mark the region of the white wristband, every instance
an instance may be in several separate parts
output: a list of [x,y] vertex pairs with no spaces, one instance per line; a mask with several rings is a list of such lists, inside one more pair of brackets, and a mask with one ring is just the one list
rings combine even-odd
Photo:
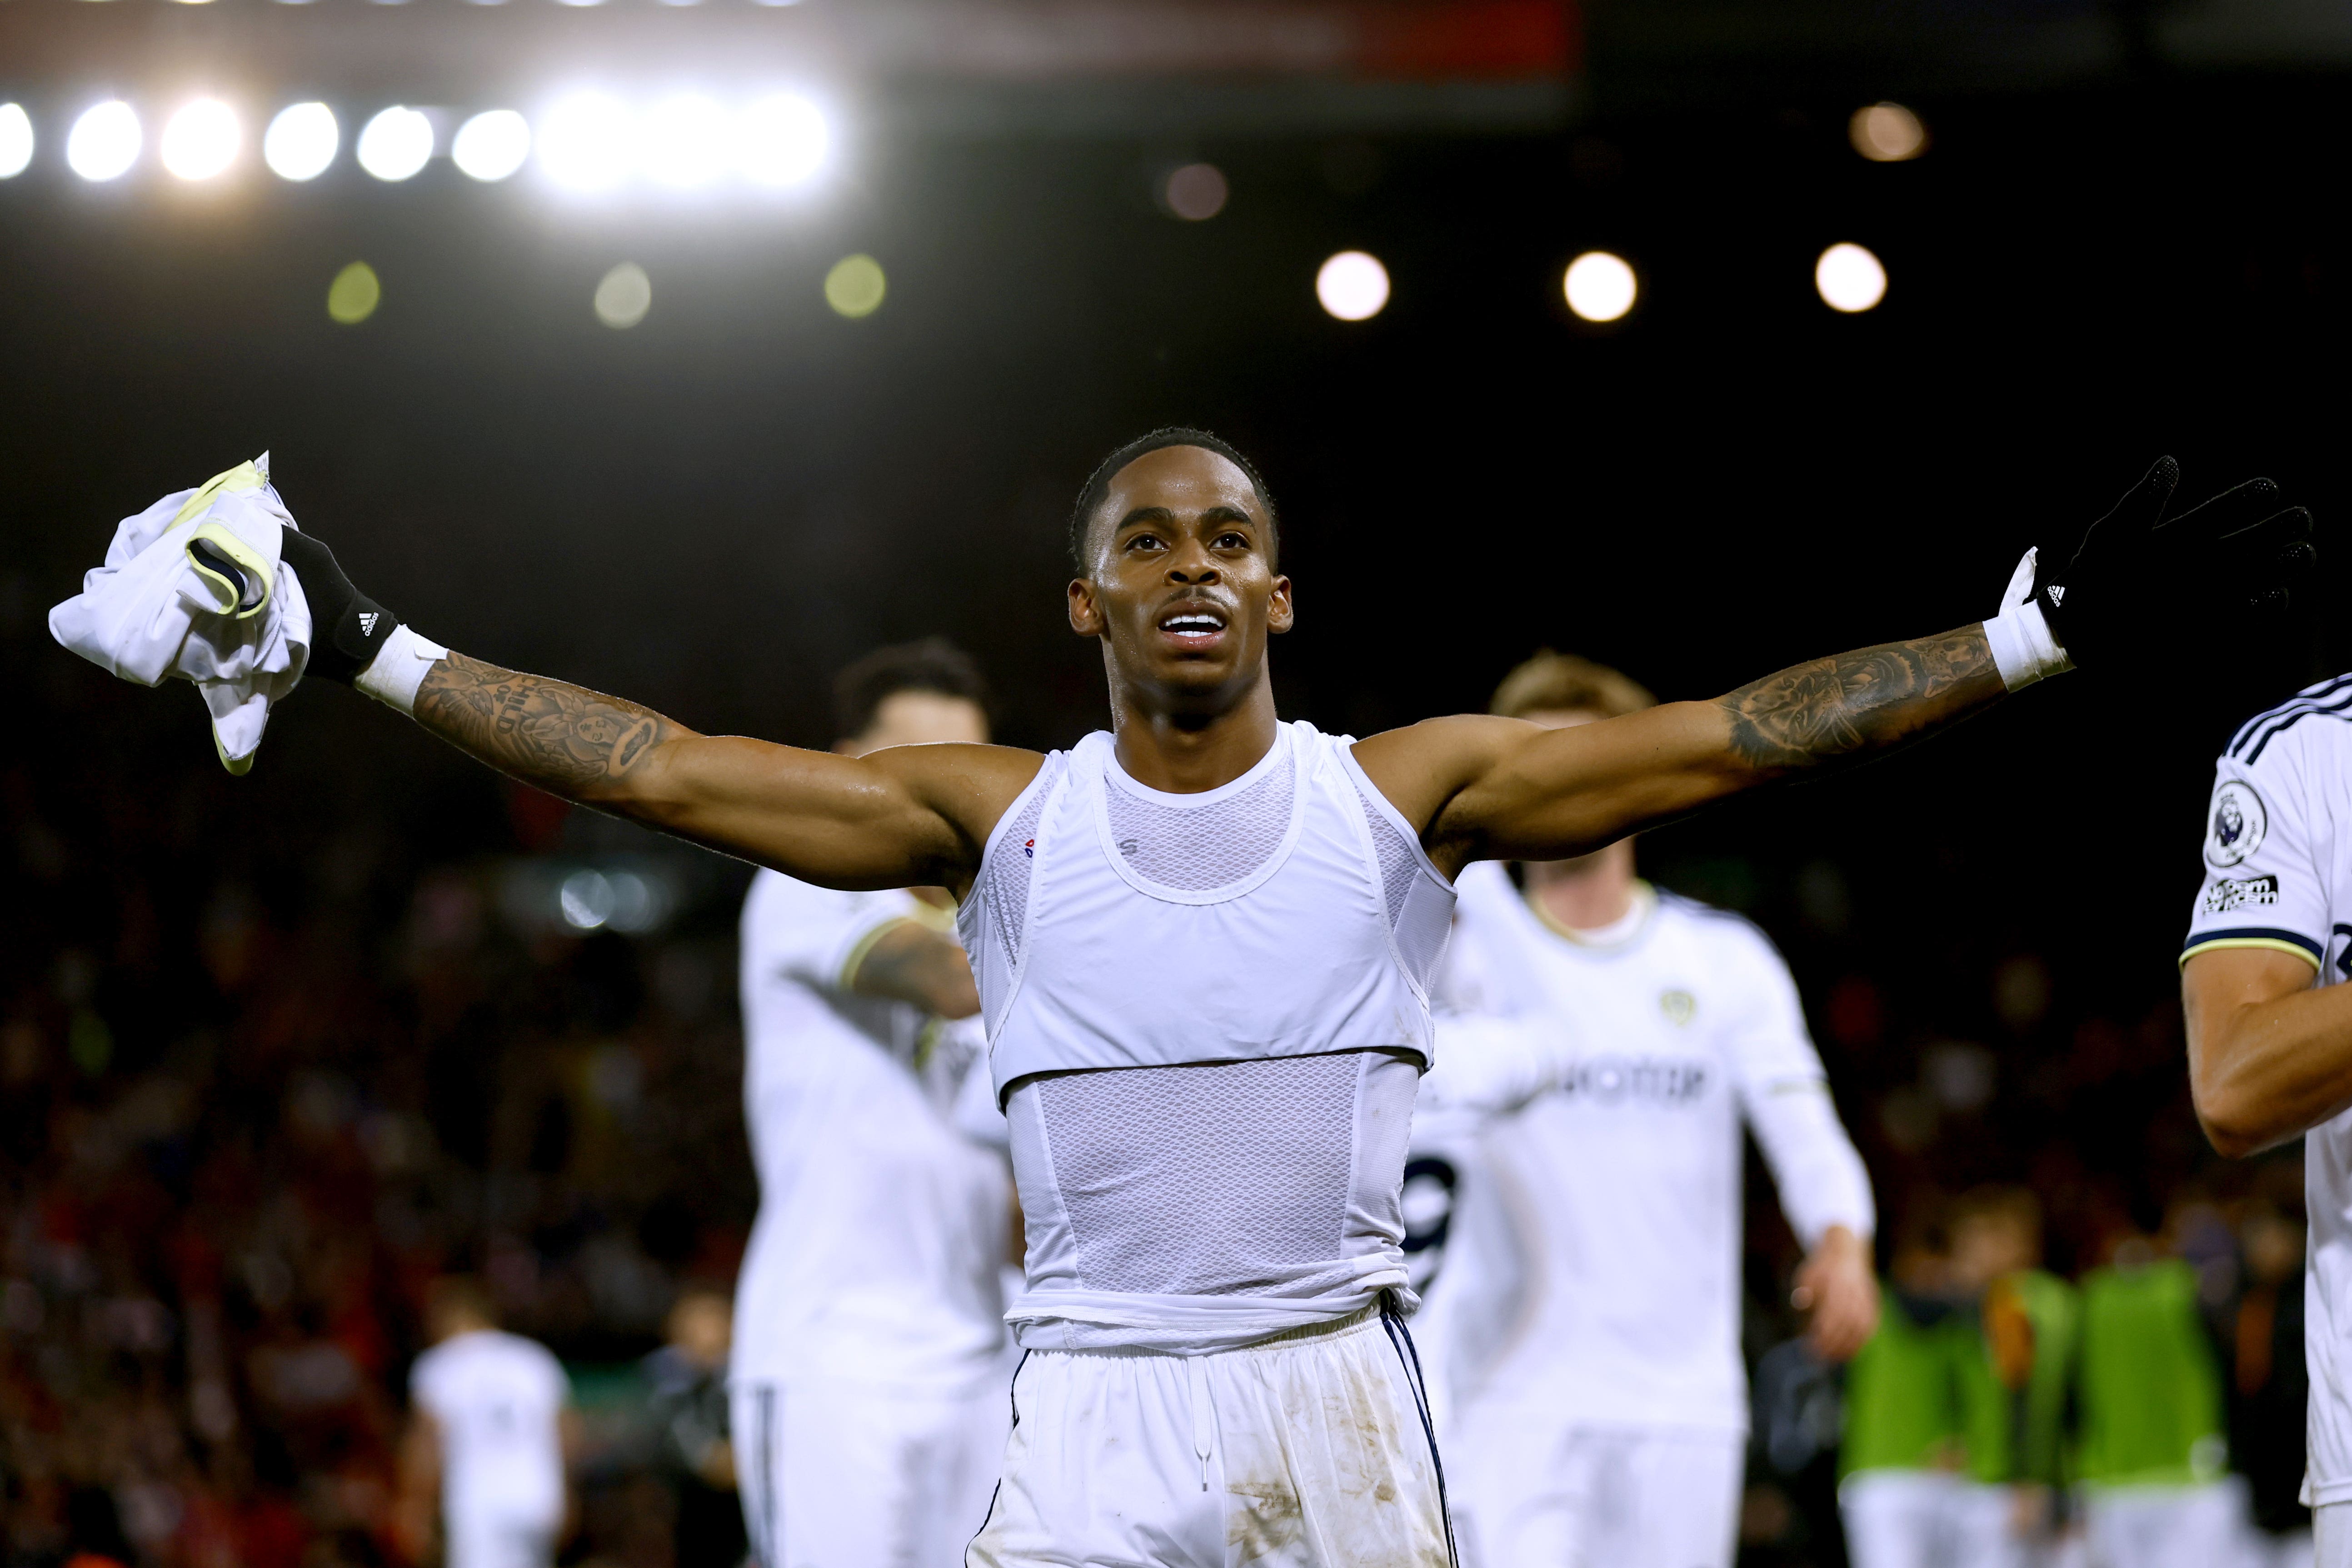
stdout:
[[392,632],[372,662],[353,679],[355,689],[412,717],[417,689],[435,663],[447,656],[448,649],[415,634],[410,626],[403,624]]
[[2057,642],[2039,603],[2029,601],[2023,605],[2010,607],[1983,626],[1993,660],[2008,689],[2012,693],[2052,675],[2074,669],[2071,659]]
[[2056,638],[2032,591],[2038,552],[2030,549],[2019,564],[2004,594],[2000,613],[1982,623],[1990,653],[2008,690],[2013,693],[2047,677],[2073,669],[2073,662]]

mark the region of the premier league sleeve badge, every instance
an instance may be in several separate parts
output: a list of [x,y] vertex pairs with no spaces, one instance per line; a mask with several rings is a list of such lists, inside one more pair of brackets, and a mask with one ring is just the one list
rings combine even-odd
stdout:
[[2214,790],[2209,816],[2205,859],[2217,868],[2238,866],[2257,851],[2267,835],[2267,808],[2252,784],[2242,779],[2223,779]]

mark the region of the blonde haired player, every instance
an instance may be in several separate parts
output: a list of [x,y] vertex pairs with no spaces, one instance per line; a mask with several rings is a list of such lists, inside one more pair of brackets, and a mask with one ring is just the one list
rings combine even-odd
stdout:
[[[973,1563],[1441,1563],[1450,1557],[1441,1475],[1400,1314],[1410,1307],[1398,1196],[1416,1081],[1433,1054],[1425,989],[1452,914],[1454,874],[1478,859],[1561,860],[1734,795],[1915,742],[2078,659],[2138,669],[2186,624],[2271,583],[2307,522],[2261,481],[2167,521],[2174,469],[2161,462],[2062,569],[2016,576],[1992,620],[1809,661],[1724,694],[1562,731],[1482,714],[1441,718],[1359,741],[1277,719],[1267,655],[1297,614],[1270,492],[1238,450],[1203,431],[1168,428],[1113,451],[1081,489],[1070,527],[1069,626],[1100,650],[1113,727],[1055,754],[975,745],[898,746],[854,757],[699,733],[645,706],[447,651],[359,592],[316,539],[289,531],[283,542],[320,631],[310,672],[351,682],[484,762],[552,792],[831,888],[948,887],[961,897],[1025,1218],[1028,1290],[1008,1309],[1026,1352],[995,1509],[970,1551]],[[1403,605],[1476,582],[1496,542],[1467,545],[1454,518],[1399,518],[1392,594]],[[1002,523],[977,508],[943,523],[993,542]]]
[[[1451,1331],[1438,1356],[1453,1382],[1448,1447],[1465,1555],[1480,1568],[1705,1568],[1731,1562],[1748,1414],[1739,1344],[1742,1124],[1758,1135],[1791,1225],[1809,1249],[1796,1285],[1820,1352],[1842,1360],[1861,1346],[1877,1317],[1869,1247],[1875,1215],[1866,1172],[1838,1121],[1787,969],[1764,936],[1742,918],[1657,890],[1637,878],[1629,837],[1575,858],[1524,864],[1524,891],[1495,862],[1465,868],[1443,994],[1484,1022],[1457,1035],[1441,1014],[1437,1099],[1507,1019],[1554,1059],[1523,1107],[1485,1123],[1458,1190],[1459,1231],[1433,1291],[1433,1309]],[[1512,670],[1494,696],[1493,712],[1558,730],[1650,710],[1653,698],[1620,671],[1547,650]]]

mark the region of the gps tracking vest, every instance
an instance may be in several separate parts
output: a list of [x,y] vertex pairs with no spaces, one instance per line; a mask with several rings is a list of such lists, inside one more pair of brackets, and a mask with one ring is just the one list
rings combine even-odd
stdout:
[[1245,774],[1213,791],[1180,796],[1143,788],[1118,768],[1111,734],[1098,731],[1048,761],[990,838],[977,889],[959,915],[964,943],[975,960],[997,1096],[1029,1074],[1283,1058],[1369,1049],[1404,1050],[1429,1063],[1433,1043],[1424,988],[1449,931],[1454,899],[1404,823],[1353,762],[1349,741],[1297,722],[1280,727],[1275,746]]

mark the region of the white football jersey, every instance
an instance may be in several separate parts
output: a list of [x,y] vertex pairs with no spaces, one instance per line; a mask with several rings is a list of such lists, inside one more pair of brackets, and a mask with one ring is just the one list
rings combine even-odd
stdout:
[[[2338,984],[2352,973],[2352,674],[2313,685],[2289,702],[2247,721],[2221,757],[2204,826],[2204,879],[2193,909],[2182,962],[2200,952],[2229,948],[2266,948],[2290,953],[2314,965],[2318,985]],[[2305,1185],[2310,1230],[2310,1263],[2306,1277],[2306,1350],[2311,1384],[2308,1415],[2308,1486],[2314,1505],[2352,1500],[2352,1110],[2312,1129],[2305,1137]]]
[[942,1027],[916,1005],[851,993],[842,982],[886,929],[912,919],[947,931],[948,917],[905,891],[846,892],[824,889],[763,869],[752,882],[741,921],[740,982],[745,1029],[745,1106],[761,1202],[737,1287],[730,1379],[746,1382],[816,1375],[933,1384],[961,1384],[990,1371],[1004,1335],[999,1271],[1011,1202],[1003,1157],[975,1144],[954,1127],[949,1114],[975,1057],[971,1031]]
[[[1796,1230],[1810,1244],[1834,1223],[1868,1237],[1874,1222],[1866,1173],[1834,1117],[1792,980],[1769,942],[1743,918],[1638,885],[1636,911],[1601,945],[1552,924],[1523,898],[1498,865],[1481,864],[1458,878],[1459,913],[1441,994],[1454,1007],[1515,1019],[1559,1055],[1555,1085],[1486,1125],[1460,1187],[1432,1306],[1456,1342],[1440,1349],[1456,1418],[1471,1419],[1479,1405],[1540,1410],[1545,1423],[1744,1432],[1748,1411],[1739,1342],[1744,1119],[1754,1123]],[[1454,1034],[1440,1012],[1440,1053],[1484,1049],[1475,1030]],[[1443,1125],[1438,1145],[1461,1145],[1459,1125]]]
[[1353,1315],[1391,1289],[1410,1303],[1399,1195],[1418,1077],[1431,1051],[1426,982],[1444,944],[1454,897],[1406,824],[1353,759],[1351,740],[1292,721],[1254,767],[1219,788],[1183,795],[1150,789],[1125,773],[1108,731],[1051,756],[992,831],[979,878],[960,918],[988,1016],[992,1073],[1002,1095],[1025,1224],[1027,1288],[1008,1313],[1028,1348],[1209,1352]]
[[446,1531],[454,1539],[482,1524],[516,1523],[551,1530],[562,1515],[564,1492],[560,1416],[568,1396],[568,1383],[557,1358],[535,1341],[498,1331],[483,1330],[456,1335],[426,1350],[413,1365],[410,1381],[413,1405],[432,1417],[439,1438]]

